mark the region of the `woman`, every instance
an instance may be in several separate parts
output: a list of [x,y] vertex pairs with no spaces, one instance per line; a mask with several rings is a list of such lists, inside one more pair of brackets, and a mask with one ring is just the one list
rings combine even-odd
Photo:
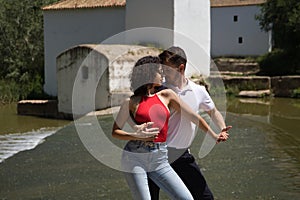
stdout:
[[[171,199],[194,199],[184,184],[171,167],[168,162],[167,155],[167,150],[165,141],[167,136],[168,122],[170,115],[169,109],[171,108],[181,112],[186,117],[218,141],[225,141],[228,137],[227,133],[223,132],[219,135],[213,132],[204,120],[181,101],[173,91],[168,89],[157,92],[157,88],[161,86],[162,82],[162,69],[158,57],[146,56],[137,61],[133,69],[131,77],[131,88],[134,93],[131,97],[124,102],[121,107],[113,127],[112,136],[122,140],[129,140],[124,149],[122,159],[122,163],[125,173],[127,182],[132,192],[134,199],[151,199],[148,186],[147,175],[163,190],[164,190]],[[142,124],[141,128],[137,131],[132,133],[122,130],[125,124],[130,118],[138,124]]]

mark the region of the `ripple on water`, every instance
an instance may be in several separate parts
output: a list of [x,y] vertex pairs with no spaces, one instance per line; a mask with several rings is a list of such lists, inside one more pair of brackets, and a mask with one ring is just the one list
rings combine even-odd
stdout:
[[55,133],[57,129],[58,128],[41,128],[41,129],[24,133],[12,133],[8,134],[0,135],[0,163],[4,161],[6,159],[18,153],[19,152],[28,150],[33,149],[44,141],[45,138]]

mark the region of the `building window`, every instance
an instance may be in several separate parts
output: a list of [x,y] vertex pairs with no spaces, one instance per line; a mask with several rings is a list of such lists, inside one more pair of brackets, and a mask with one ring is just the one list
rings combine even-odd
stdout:
[[239,37],[238,39],[238,43],[241,44],[243,43],[243,37]]
[[236,22],[238,21],[238,16],[236,15],[233,16],[233,21]]
[[82,79],[86,80],[87,78],[88,80],[88,67],[87,66],[83,66],[81,70],[82,74]]

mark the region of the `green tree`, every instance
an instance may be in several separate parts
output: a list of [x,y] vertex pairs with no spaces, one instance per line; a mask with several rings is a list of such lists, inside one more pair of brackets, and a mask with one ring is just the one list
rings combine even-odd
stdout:
[[[272,31],[274,52],[264,56],[262,65],[268,65],[270,62],[274,65],[277,65],[277,72],[272,71],[277,75],[282,75],[280,71],[285,74],[299,74],[300,72],[299,65],[300,67],[300,0],[267,0],[266,3],[262,4],[261,14],[257,16],[258,21],[259,20],[261,28],[266,31]],[[285,67],[285,69],[280,70],[279,68],[282,68]],[[269,72],[273,70],[268,69]]]
[[33,81],[35,85],[37,80],[43,82],[44,58],[43,27],[43,17],[41,7],[57,1],[59,0],[0,0],[0,79],[5,80],[14,81],[20,85],[21,91],[30,93],[32,89],[25,86],[27,85],[32,83]]

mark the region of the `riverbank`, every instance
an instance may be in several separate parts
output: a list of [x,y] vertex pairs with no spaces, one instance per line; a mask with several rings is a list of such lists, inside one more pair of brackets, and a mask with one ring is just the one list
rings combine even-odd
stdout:
[[[293,76],[271,77],[249,76],[239,76],[217,75],[213,75],[208,78],[207,81],[209,84],[210,90],[212,93],[220,91],[223,91],[225,86],[226,94],[241,97],[258,98],[270,96],[278,97],[293,98],[300,98],[300,76]],[[18,115],[27,115],[50,118],[72,120],[74,115],[65,113],[59,112],[58,107],[58,100],[24,100],[18,102],[17,111]],[[115,108],[108,108],[100,111],[96,111],[98,115],[110,114],[117,109]],[[194,77],[195,83],[200,82],[198,77]],[[220,79],[223,82],[220,85]],[[220,89],[217,87],[224,87]]]
[[[269,96],[289,98],[300,98],[300,76],[279,76],[275,77],[261,76],[237,76],[221,75],[216,76],[209,76],[208,81],[211,85],[212,90],[219,85],[215,84],[218,83],[222,80],[227,94],[229,94],[240,97],[255,97],[257,98]],[[243,95],[240,94],[242,91]]]
[[215,80],[222,79],[224,86],[226,89],[227,94],[242,97],[258,98],[263,97],[269,96],[289,98],[300,98],[300,75],[270,76],[258,76],[260,69],[258,64],[254,58],[215,58],[213,63],[211,66],[211,76],[207,79],[213,84],[212,89],[215,85],[214,84]]
[[[199,83],[203,78],[209,85],[210,94],[220,95],[221,92],[230,96],[257,98],[262,98],[271,96],[273,97],[300,98],[300,76],[282,76],[278,77],[256,76],[259,71],[259,67],[255,59],[227,58],[215,58],[214,61],[211,65],[211,75],[206,78],[197,76],[193,77],[194,81]],[[28,115],[51,118],[62,119],[73,119],[73,115],[71,114],[72,106],[71,96],[68,103],[64,102],[64,106],[68,108],[68,113],[63,113],[61,108],[59,111],[58,100],[25,100],[18,102],[18,106],[17,111],[19,115]],[[113,97],[121,101],[121,99],[130,93],[118,98],[118,94],[111,94],[105,93],[107,96],[111,95],[109,98]],[[110,114],[109,108],[100,111],[104,114]],[[121,91],[122,94],[125,91]],[[108,97],[105,97],[106,101]],[[119,105],[116,102],[115,105]]]

